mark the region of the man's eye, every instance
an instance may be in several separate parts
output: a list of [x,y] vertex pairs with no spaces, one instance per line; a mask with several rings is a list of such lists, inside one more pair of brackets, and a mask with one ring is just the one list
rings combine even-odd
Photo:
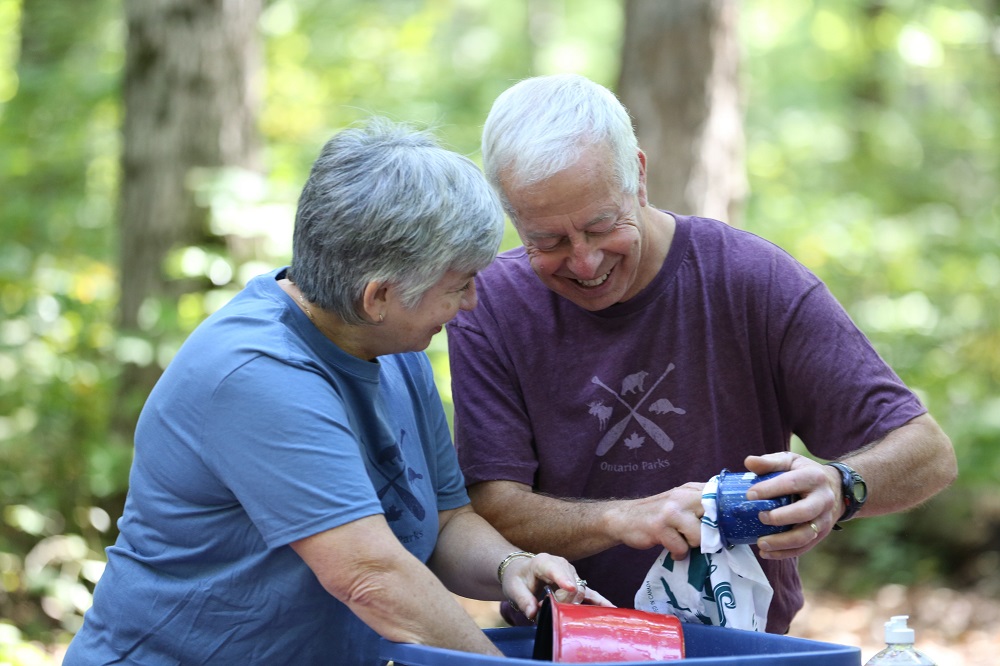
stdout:
[[560,245],[561,241],[557,240],[553,240],[537,241],[531,241],[532,246],[537,250],[545,252],[554,250]]

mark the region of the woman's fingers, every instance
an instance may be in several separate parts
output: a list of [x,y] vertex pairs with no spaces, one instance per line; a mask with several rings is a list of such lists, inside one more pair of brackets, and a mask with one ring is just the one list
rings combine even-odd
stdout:
[[515,568],[512,563],[505,578],[504,591],[510,601],[530,619],[534,619],[539,607],[539,600],[547,587],[552,590],[555,600],[561,603],[584,603],[610,607],[614,606],[604,596],[589,587],[587,581],[580,577],[573,566],[563,558],[541,553]]

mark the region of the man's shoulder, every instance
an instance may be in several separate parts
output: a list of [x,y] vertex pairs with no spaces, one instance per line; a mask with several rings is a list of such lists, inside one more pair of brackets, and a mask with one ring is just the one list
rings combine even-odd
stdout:
[[494,282],[508,280],[512,277],[520,278],[526,273],[531,273],[530,263],[524,246],[519,246],[500,253],[488,267],[479,272],[478,276],[482,282],[489,284]]
[[692,240],[704,246],[715,247],[722,250],[733,251],[750,250],[759,251],[763,249],[767,251],[788,254],[782,247],[750,230],[737,227],[716,219],[692,216],[684,218],[689,227]]
[[690,243],[693,253],[707,265],[727,273],[771,275],[775,272],[801,275],[811,275],[810,271],[789,252],[774,242],[750,230],[735,227],[715,219],[692,217],[687,218],[690,229]]
[[478,273],[476,280],[477,294],[481,305],[485,304],[487,308],[500,307],[513,302],[535,302],[541,296],[549,293],[548,289],[536,276],[524,247],[520,246],[499,254],[489,266]]

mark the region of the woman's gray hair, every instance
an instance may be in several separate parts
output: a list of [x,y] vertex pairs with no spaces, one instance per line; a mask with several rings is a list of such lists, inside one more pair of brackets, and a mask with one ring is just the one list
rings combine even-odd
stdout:
[[367,323],[359,312],[365,287],[370,281],[393,283],[401,288],[403,307],[414,307],[447,271],[476,272],[488,266],[497,253],[503,232],[503,212],[497,196],[472,160],[439,146],[432,134],[376,117],[359,126],[342,131],[327,142],[313,166],[299,200],[293,237],[293,257],[289,273],[306,298],[352,324]]
[[482,156],[487,179],[499,193],[504,209],[515,223],[512,207],[501,186],[501,180],[519,187],[537,183],[552,176],[576,162],[585,148],[604,143],[612,151],[613,173],[625,194],[637,194],[639,182],[638,144],[628,111],[612,92],[582,76],[573,74],[558,74],[525,79],[507,89],[495,100],[484,126],[482,138]]

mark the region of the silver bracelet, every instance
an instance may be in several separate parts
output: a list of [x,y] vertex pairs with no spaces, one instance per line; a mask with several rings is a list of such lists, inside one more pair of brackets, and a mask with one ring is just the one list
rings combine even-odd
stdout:
[[506,556],[499,565],[497,571],[497,577],[502,587],[503,584],[503,576],[506,569],[513,560],[519,558],[534,558],[536,554],[525,551],[515,551]]

